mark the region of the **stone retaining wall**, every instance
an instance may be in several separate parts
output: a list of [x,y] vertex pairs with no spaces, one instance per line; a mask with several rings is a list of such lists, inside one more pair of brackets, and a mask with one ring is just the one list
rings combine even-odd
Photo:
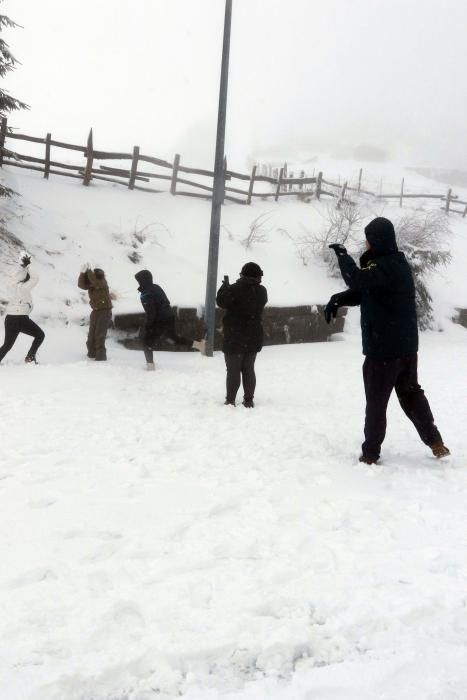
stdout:
[[453,319],[454,322],[459,324],[466,328],[467,328],[467,309],[463,309],[460,308],[456,309],[457,313],[457,314]]
[[[340,309],[337,319],[328,325],[325,321],[323,314],[323,306],[311,306],[306,305],[293,307],[266,307],[263,314],[263,323],[265,340],[264,345],[290,344],[328,341],[331,334],[342,332],[344,327],[344,320],[346,309]],[[138,330],[144,323],[144,313],[133,313],[129,314],[117,314],[114,319],[114,328],[125,335],[119,339],[125,346],[131,349],[141,349],[142,345],[138,335]],[[205,334],[204,320],[198,317],[196,309],[192,308],[180,308],[174,307],[177,319],[176,326],[179,333],[193,339],[201,339]],[[220,309],[216,309],[216,325],[215,348],[220,350],[222,342],[222,317],[224,312]],[[161,350],[184,351],[186,348],[173,345],[161,339],[154,348]]]

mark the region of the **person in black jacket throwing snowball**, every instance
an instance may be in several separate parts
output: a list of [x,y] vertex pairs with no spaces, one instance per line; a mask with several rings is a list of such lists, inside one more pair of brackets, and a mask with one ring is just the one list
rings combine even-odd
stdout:
[[248,408],[254,408],[254,394],[256,385],[255,366],[256,355],[262,349],[263,341],[262,313],[268,299],[266,288],[261,284],[263,272],[255,262],[248,262],[242,268],[239,279],[231,286],[226,279],[217,293],[216,299],[218,306],[226,310],[223,321],[224,336],[222,349],[224,353],[227,373],[226,386],[227,387],[225,405],[235,405],[235,400],[242,379],[244,394],[243,405]]
[[150,371],[155,369],[153,354],[153,345],[160,338],[165,338],[171,343],[180,345],[195,349],[205,355],[205,349],[206,341],[203,339],[199,341],[189,339],[178,334],[175,327],[175,314],[163,289],[159,285],[154,284],[152,273],[148,270],[142,270],[134,275],[139,285],[140,299],[146,314],[145,324],[141,333],[147,367]]
[[393,223],[386,218],[378,217],[370,222],[365,229],[367,250],[360,259],[360,270],[343,245],[333,244],[329,246],[336,254],[342,276],[350,290],[332,296],[325,310],[326,322],[336,317],[338,307],[360,305],[364,361],[363,372],[366,400],[365,427],[360,461],[369,464],[377,463],[386,430],[386,411],[391,392],[395,390],[402,409],[414,425],[422,441],[430,447],[435,457],[440,458],[450,454],[436,426],[427,398],[418,382],[417,369],[418,333],[414,283],[410,267],[403,253],[398,251]]

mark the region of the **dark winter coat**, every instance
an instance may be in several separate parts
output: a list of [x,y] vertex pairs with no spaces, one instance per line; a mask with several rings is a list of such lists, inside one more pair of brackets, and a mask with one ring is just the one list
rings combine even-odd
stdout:
[[174,317],[174,312],[164,291],[159,285],[153,283],[153,278],[151,272],[147,270],[142,270],[134,276],[139,284],[139,289],[141,302],[146,314],[145,328],[147,332],[155,329],[160,322],[165,321]]
[[364,230],[371,249],[361,257],[361,270],[348,254],[339,256],[338,260],[343,279],[350,289],[339,298],[339,306],[346,305],[350,306],[360,304],[363,354],[371,358],[380,359],[387,359],[414,354],[418,349],[418,335],[415,299],[415,289],[411,269],[403,253],[398,251],[393,224],[387,219],[381,217],[372,221]]
[[234,354],[252,352],[258,352],[262,349],[263,341],[262,313],[267,301],[267,289],[255,278],[242,276],[232,285],[223,284],[217,293],[216,299],[218,306],[226,310],[223,320],[224,333],[222,351],[227,354]]
[[98,270],[99,277],[94,270],[88,269],[87,271],[79,274],[78,284],[79,288],[88,291],[90,307],[95,311],[104,310],[109,310],[112,308],[112,304],[108,284],[106,279],[104,273]]

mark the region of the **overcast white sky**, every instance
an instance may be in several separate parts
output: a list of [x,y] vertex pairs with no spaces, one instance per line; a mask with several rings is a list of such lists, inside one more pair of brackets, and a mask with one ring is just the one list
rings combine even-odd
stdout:
[[[233,14],[226,152],[232,165],[242,166],[245,160],[266,151],[291,160],[298,152],[349,155],[358,144],[378,145],[400,163],[467,168],[467,0],[233,0]],[[5,0],[1,10],[25,27],[4,33],[21,65],[5,82],[11,92],[31,105],[31,112],[15,114],[11,121],[22,130],[39,135],[50,130],[57,139],[84,141],[90,126],[94,126],[96,147],[118,149],[140,145],[144,152],[169,158],[178,150],[185,162],[213,165],[224,5],[222,0]]]

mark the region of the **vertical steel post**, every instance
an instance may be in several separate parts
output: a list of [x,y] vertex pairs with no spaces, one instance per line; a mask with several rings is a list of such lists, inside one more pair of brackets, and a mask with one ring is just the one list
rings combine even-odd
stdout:
[[211,217],[205,307],[205,321],[207,329],[206,346],[206,354],[212,358],[214,346],[216,301],[217,282],[221,208],[224,197],[225,178],[224,167],[224,159],[226,116],[231,25],[232,5],[232,0],[226,0],[225,9],[222,61],[221,70],[218,115],[214,173],[214,178]]

